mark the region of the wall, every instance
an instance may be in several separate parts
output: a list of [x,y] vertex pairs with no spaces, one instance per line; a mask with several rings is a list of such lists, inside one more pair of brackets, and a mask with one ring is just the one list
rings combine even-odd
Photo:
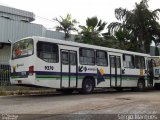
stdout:
[[[21,21],[17,21],[8,19],[1,17],[0,18],[0,42],[8,43],[8,40],[11,40],[12,42],[16,42],[15,41],[25,37],[34,36],[39,36],[51,38],[64,40],[64,33],[59,32],[55,31],[48,30],[43,26],[38,24],[28,23]],[[74,35],[70,35],[72,36],[68,39],[72,41],[74,40]]]
[[0,64],[9,64],[10,54],[10,46],[8,45],[4,45],[2,50],[1,48],[0,50]]
[[[48,30],[44,27],[43,26],[38,24],[28,23],[22,21],[12,20],[1,17],[0,18],[0,43],[8,43],[8,40],[12,40],[10,41],[14,42],[25,37],[35,36],[39,36],[51,38],[64,40],[64,33],[59,32],[55,31]],[[4,61],[8,62],[9,60],[10,50],[10,46],[6,46],[2,49],[0,49],[0,64],[4,63]],[[72,34],[71,37],[68,39],[74,41],[74,37]],[[6,60],[1,60],[4,59]],[[8,57],[5,57],[6,56]]]

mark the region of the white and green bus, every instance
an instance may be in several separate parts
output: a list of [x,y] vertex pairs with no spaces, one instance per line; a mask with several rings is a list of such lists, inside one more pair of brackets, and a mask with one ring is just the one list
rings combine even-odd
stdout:
[[22,39],[16,42],[12,46],[12,54],[10,63],[11,67],[11,84],[30,86],[38,86],[45,87],[54,88],[65,93],[70,93],[74,90],[78,90],[84,93],[91,93],[96,88],[114,88],[118,90],[125,88],[138,88],[139,90],[143,90],[150,85],[147,78],[147,58],[151,55],[139,53],[126,51],[122,50],[109,48],[98,46],[79,43],[68,41],[47,38],[34,36]]

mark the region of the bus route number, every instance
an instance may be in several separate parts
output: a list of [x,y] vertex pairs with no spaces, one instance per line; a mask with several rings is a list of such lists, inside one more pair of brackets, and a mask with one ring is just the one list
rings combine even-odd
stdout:
[[54,70],[54,66],[45,66],[45,70]]

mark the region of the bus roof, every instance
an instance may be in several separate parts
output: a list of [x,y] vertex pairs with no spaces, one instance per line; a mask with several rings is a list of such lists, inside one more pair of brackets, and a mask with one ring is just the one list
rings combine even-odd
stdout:
[[90,48],[94,49],[105,50],[109,52],[123,53],[126,54],[133,54],[143,56],[152,57],[148,54],[141,53],[135,52],[134,52],[123,50],[111,48],[99,46],[86,44],[82,43],[75,42],[62,40],[58,39],[49,38],[37,36],[31,36],[33,37],[28,37],[21,39],[21,40],[29,38],[33,38],[33,40],[38,41],[42,41],[55,43],[63,45],[78,47]]
[[150,58],[160,58],[160,56],[150,56]]

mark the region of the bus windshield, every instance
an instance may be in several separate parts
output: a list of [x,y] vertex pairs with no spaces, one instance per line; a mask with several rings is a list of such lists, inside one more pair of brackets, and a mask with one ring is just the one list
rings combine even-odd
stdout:
[[12,53],[12,59],[15,59],[29,56],[33,54],[33,40],[31,39],[26,39],[19,41],[13,44]]

